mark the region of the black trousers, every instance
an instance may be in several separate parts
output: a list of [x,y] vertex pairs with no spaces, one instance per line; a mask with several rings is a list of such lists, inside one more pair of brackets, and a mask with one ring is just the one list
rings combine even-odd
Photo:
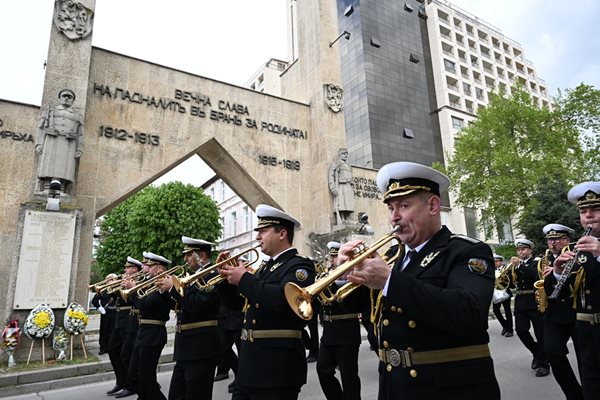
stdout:
[[130,390],[137,393],[138,392],[139,376],[139,356],[136,350],[134,352],[134,346],[137,335],[137,332],[129,332],[126,337],[121,352],[121,359],[123,364],[127,366],[127,377],[125,383],[125,387]]
[[219,332],[221,347],[221,356],[218,363],[217,374],[227,374],[230,368],[237,375],[238,361],[238,357],[231,347],[235,344],[238,353],[239,355],[241,340],[241,330],[227,330],[219,328]]
[[241,387],[237,386],[231,400],[297,400],[300,392],[301,387],[295,388],[257,388]]
[[[549,363],[545,354],[544,349],[543,318],[542,314],[536,310],[520,310],[515,312],[515,329],[518,337],[525,346],[538,361],[540,367],[548,367]],[[537,342],[533,338],[530,332],[531,325],[533,329]]]
[[[327,400],[360,400],[361,383],[358,373],[358,366],[359,344],[353,345],[332,346],[321,344],[316,367],[320,384],[324,394]],[[341,384],[335,375],[336,369],[339,365],[341,380]]]
[[123,387],[126,383],[127,377],[128,364],[124,364],[121,358],[121,353],[123,342],[125,341],[126,333],[124,329],[114,329],[109,342],[108,352],[110,361],[114,372],[116,377],[116,385]]
[[[511,308],[511,297],[501,302],[493,305],[492,304],[493,312],[497,319],[500,323],[504,330],[511,333],[513,332],[513,320]],[[504,316],[501,311],[502,307],[504,310]]]
[[600,392],[600,324],[591,325],[589,322],[577,321],[576,326],[577,332],[579,339],[581,370],[581,381],[585,400],[597,399]]
[[309,337],[305,345],[306,349],[310,352],[308,354],[317,355],[319,351],[319,346],[318,323],[318,314],[313,309],[313,317],[308,321],[307,326],[309,330]]
[[146,347],[138,348],[135,350],[138,354],[139,360],[139,384],[137,392],[141,400],[166,400],[166,398],[160,389],[160,386],[157,380],[157,366],[163,347],[162,345],[158,347]]
[[559,324],[544,320],[544,344],[545,352],[548,357],[554,376],[557,382],[565,395],[567,400],[579,400],[583,399],[583,392],[581,387],[571,366],[567,357],[568,352],[567,341],[572,337],[577,359],[579,361],[578,347],[578,339],[575,328],[575,324]]
[[170,400],[211,400],[213,391],[215,370],[218,358],[214,357],[200,360],[177,361],[174,367],[170,383],[168,398]]
[[100,318],[99,339],[99,346],[101,352],[108,352],[109,347],[110,337],[114,329],[115,316],[116,312],[113,310],[106,310],[106,314],[101,314]]

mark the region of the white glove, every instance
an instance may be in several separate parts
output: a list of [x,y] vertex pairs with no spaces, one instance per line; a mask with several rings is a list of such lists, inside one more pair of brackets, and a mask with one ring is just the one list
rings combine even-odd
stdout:
[[106,312],[105,308],[103,306],[99,306],[101,307],[98,307],[99,312],[104,315]]

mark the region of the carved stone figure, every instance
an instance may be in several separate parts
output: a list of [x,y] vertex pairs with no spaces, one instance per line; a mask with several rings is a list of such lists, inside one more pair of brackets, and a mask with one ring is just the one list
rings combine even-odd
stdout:
[[334,198],[334,208],[337,224],[338,225],[348,222],[349,217],[354,211],[354,191],[352,179],[352,167],[346,162],[348,157],[348,151],[345,147],[338,150],[338,157],[331,165],[329,169],[328,180],[329,188]]
[[83,120],[81,115],[70,109],[76,97],[71,89],[62,89],[58,94],[61,104],[55,107],[48,106],[44,109],[40,118],[35,149],[39,155],[38,172],[38,177],[42,182],[42,189],[47,188],[53,179],[58,179],[61,183],[63,190],[70,184],[75,181],[76,160],[80,158],[83,152],[84,141],[83,134]]
[[60,0],[55,3],[56,10],[55,13],[54,22],[59,31],[65,35],[71,40],[80,39],[85,37],[91,33],[92,29],[92,25],[93,11],[80,3],[77,3],[71,0]]
[[326,96],[326,101],[328,106],[332,111],[336,113],[342,110],[342,102],[343,90],[339,86],[332,84],[325,84]]

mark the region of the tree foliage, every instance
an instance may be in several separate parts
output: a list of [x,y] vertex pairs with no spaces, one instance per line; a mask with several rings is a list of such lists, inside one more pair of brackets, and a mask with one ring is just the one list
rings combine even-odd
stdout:
[[556,223],[564,225],[575,230],[572,238],[578,238],[581,234],[583,230],[579,221],[579,214],[577,208],[567,200],[567,193],[569,188],[565,183],[556,181],[549,181],[544,191],[541,191],[533,196],[530,207],[523,212],[517,225],[521,233],[535,244],[535,253],[541,253],[547,246],[543,231],[543,227],[550,223]]
[[214,201],[199,188],[179,182],[171,182],[158,187],[148,186],[116,207],[105,215],[100,228],[101,239],[96,254],[96,267],[104,275],[110,272],[121,272],[128,255],[140,260],[144,251],[150,251],[168,258],[177,264],[181,264],[181,236],[183,235],[214,242],[218,237],[221,229],[218,209]]
[[537,193],[545,192],[548,182],[562,182],[568,186],[600,176],[600,91],[588,85],[581,84],[574,89],[560,91],[551,108],[538,108],[528,93],[520,86],[513,87],[510,97],[490,92],[490,104],[479,112],[478,118],[458,133],[455,139],[454,153],[449,155],[447,166],[436,166],[446,172],[453,183],[452,189],[456,195],[458,206],[485,209],[484,222],[494,224],[495,217],[515,215],[519,210],[527,210],[532,204],[532,197]]

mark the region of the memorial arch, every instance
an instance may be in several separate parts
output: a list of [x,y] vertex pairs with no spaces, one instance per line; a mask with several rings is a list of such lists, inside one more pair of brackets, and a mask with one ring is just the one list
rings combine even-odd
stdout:
[[[319,10],[317,18],[307,10],[299,14],[304,27],[300,34],[300,57],[282,76],[283,99],[91,46],[92,33],[74,40],[52,25],[42,106],[57,105],[57,95],[64,87],[72,90],[77,97],[72,107],[83,116],[84,142],[83,154],[79,160],[76,182],[61,203],[60,213],[70,212],[75,220],[72,259],[62,260],[73,267],[50,277],[47,283],[60,286],[63,297],[59,302],[86,302],[94,225],[94,219],[196,153],[252,208],[261,203],[268,203],[290,212],[303,223],[295,243],[302,253],[309,254],[307,239],[310,234],[331,233],[333,217],[331,197],[327,188],[327,171],[339,148],[345,146],[344,116],[326,106],[326,85],[341,85],[339,50],[328,45],[329,39],[339,35],[334,5],[325,0],[312,0],[311,8]],[[27,235],[27,211],[43,210],[44,200],[36,188],[37,158],[34,147],[42,107],[0,100],[1,141],[0,155],[7,166],[0,173],[0,194],[2,223],[0,229],[0,272],[8,277],[0,286],[0,308],[4,320],[14,311],[29,308],[16,303],[19,273],[28,268],[50,263]],[[368,212],[373,218],[376,234],[385,232],[385,209],[377,198],[373,183],[375,170],[353,167],[355,179],[361,183],[355,203],[356,210]],[[34,253],[43,259],[27,265],[24,255]],[[95,7],[95,0],[85,0],[80,3],[92,12]],[[34,293],[27,293],[30,302],[38,301]],[[301,43],[319,43],[310,47]],[[36,251],[27,253],[27,245]]]

